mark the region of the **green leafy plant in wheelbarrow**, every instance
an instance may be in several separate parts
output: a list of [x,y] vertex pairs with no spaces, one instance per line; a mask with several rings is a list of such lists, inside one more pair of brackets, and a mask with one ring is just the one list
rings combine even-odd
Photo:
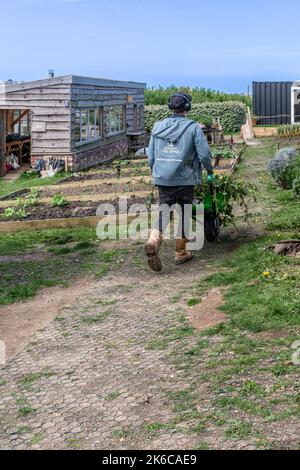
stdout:
[[243,178],[228,174],[203,177],[203,185],[196,187],[195,194],[195,199],[193,207],[193,217],[195,217],[196,211],[196,205],[200,203],[204,203],[204,230],[207,241],[212,242],[218,239],[221,225],[225,226],[234,223],[234,204],[239,205],[244,214],[244,220],[248,221],[248,205],[250,200],[255,201],[257,189],[255,185],[244,180]]

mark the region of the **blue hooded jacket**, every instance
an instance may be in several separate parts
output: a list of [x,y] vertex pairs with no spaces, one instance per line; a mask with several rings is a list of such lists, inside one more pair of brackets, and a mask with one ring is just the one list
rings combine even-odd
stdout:
[[202,164],[207,171],[212,172],[211,153],[205,136],[198,123],[181,115],[175,115],[156,123],[153,129],[148,150],[148,162],[151,169],[155,185],[168,186],[182,186],[193,185],[201,183]]

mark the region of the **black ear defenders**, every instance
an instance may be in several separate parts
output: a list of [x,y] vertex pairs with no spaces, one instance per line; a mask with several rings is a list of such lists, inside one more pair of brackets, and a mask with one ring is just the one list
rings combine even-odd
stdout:
[[[169,97],[168,104],[168,106],[170,110],[174,110],[173,106],[172,108],[172,103],[171,101],[173,97],[180,97],[184,99],[185,101],[184,110],[188,112],[189,111],[191,110],[191,97],[184,93],[176,93]],[[176,108],[175,109],[176,111]]]

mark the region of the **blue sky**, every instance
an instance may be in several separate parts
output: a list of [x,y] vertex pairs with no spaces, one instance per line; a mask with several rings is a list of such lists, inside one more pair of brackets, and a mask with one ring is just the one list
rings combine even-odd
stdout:
[[0,31],[1,47],[0,80],[12,79],[27,81],[46,77],[49,68],[54,68],[56,75],[73,74],[89,76],[141,81],[151,85],[178,85],[203,86],[233,92],[245,92],[252,80],[287,80],[300,79],[300,43],[299,38],[300,0],[252,0],[248,2],[237,0],[175,0],[171,1],[157,0],[0,0]]

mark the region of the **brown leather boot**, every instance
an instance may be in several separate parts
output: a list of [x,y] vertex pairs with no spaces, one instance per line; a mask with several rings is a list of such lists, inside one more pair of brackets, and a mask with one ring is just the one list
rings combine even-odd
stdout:
[[162,235],[160,231],[156,229],[153,229],[150,234],[149,238],[145,246],[145,255],[146,253],[148,263],[151,269],[157,272],[161,271],[162,269],[162,265],[158,254],[160,246],[162,239]]
[[186,246],[187,240],[185,239],[176,239],[175,254],[175,259],[176,265],[182,264],[192,259],[193,257],[192,253],[188,251],[186,251]]

